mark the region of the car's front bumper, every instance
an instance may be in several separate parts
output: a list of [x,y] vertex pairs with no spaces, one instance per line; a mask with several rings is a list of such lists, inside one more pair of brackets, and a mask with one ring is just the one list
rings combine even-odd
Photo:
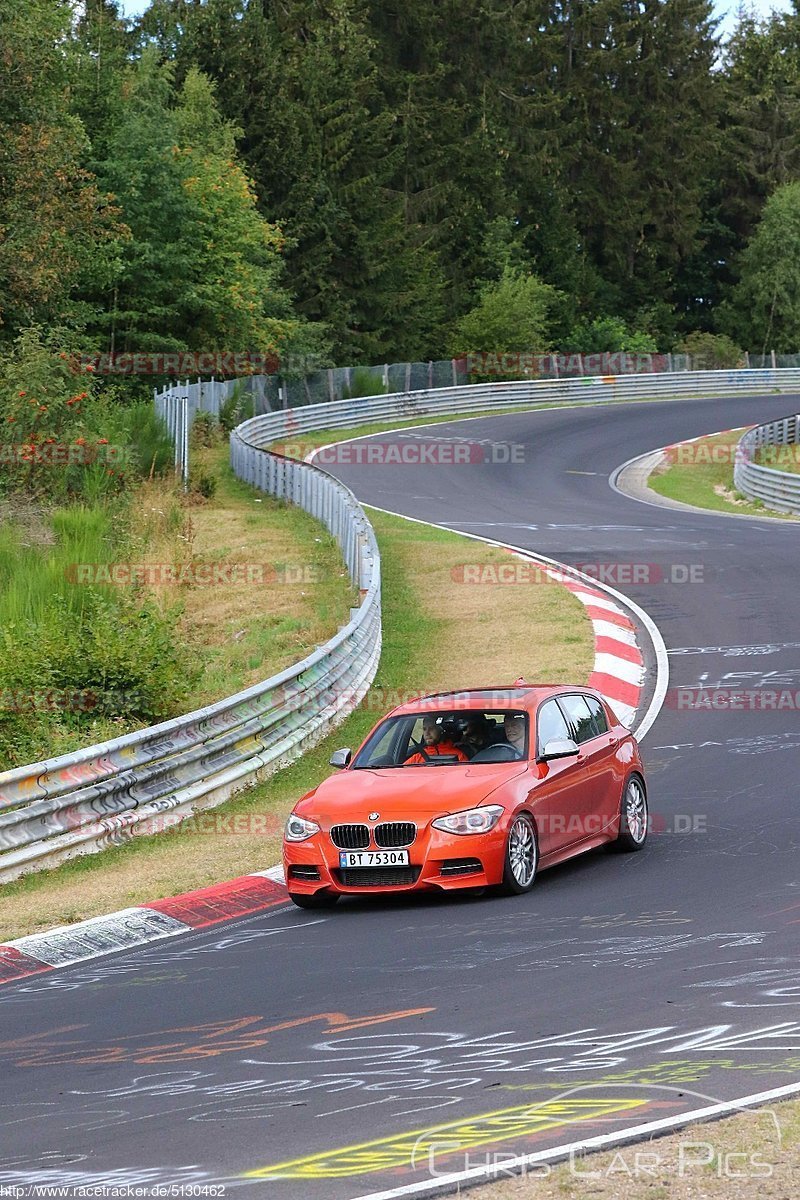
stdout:
[[429,827],[419,832],[415,841],[408,847],[410,864],[408,868],[355,868],[341,870],[338,851],[325,830],[301,843],[283,843],[283,858],[288,891],[308,895],[321,891],[356,895],[427,890],[445,891],[494,885],[502,881],[506,839],[505,821],[501,820],[492,832],[480,834],[452,835]]

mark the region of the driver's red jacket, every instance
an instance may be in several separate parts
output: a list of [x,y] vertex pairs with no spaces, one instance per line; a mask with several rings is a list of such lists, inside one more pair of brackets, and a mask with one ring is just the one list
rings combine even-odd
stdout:
[[462,762],[469,761],[467,755],[452,742],[445,740],[430,746],[425,746],[425,756],[420,752],[414,754],[406,760],[404,765],[424,765],[428,759],[442,755],[455,756]]

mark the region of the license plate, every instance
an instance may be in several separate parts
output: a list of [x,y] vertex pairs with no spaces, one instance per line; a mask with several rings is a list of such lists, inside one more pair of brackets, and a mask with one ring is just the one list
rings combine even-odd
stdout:
[[409,854],[408,850],[381,850],[375,851],[340,852],[340,869],[385,867],[396,866],[409,866]]

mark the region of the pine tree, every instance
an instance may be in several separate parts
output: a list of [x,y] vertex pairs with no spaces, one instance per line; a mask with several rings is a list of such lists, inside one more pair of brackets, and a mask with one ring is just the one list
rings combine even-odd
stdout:
[[706,145],[715,120],[712,68],[716,51],[710,0],[567,0],[558,15],[564,31],[563,85],[567,96],[565,109],[567,180],[582,246],[606,285],[605,307],[630,316],[659,298],[670,304],[676,271],[697,247],[703,214]]
[[339,361],[375,361],[390,349],[400,356],[425,353],[438,320],[438,283],[435,259],[405,220],[400,199],[391,189],[392,162],[389,136],[393,118],[379,103],[373,45],[359,0],[254,5],[232,0],[211,0],[188,14],[180,58],[181,69],[194,60],[216,80],[222,110],[245,131],[239,148],[253,175],[263,213],[280,224],[287,237],[288,274],[301,316],[329,327]]
[[87,139],[80,119],[69,109],[68,41],[72,9],[63,0],[0,0],[0,54],[4,75],[0,96],[0,321],[4,338],[30,323],[77,325],[85,314],[73,303],[71,291],[85,271],[101,278],[118,231],[114,206],[98,191],[91,173],[86,169]]

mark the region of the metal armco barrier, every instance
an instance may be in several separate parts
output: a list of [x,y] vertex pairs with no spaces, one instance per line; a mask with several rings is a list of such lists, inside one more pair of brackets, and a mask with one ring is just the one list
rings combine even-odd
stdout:
[[737,489],[751,500],[759,500],[767,506],[776,510],[800,515],[800,475],[754,462],[756,449],[766,445],[797,445],[800,441],[800,415],[792,415],[782,420],[758,426],[746,432],[739,441],[734,468],[734,481]]
[[157,828],[165,814],[188,814],[220,803],[262,773],[288,763],[357,706],[375,675],[381,649],[380,560],[375,536],[358,502],[349,490],[322,470],[265,453],[249,438],[246,423],[231,436],[232,463],[238,476],[274,496],[289,499],[320,520],[333,534],[341,548],[351,579],[361,592],[361,605],[351,611],[351,620],[332,639],[301,662],[258,685],[191,714],[70,754],[0,774],[0,883],[54,864],[68,857],[100,850],[129,838],[144,821]]
[[242,426],[250,431],[249,436],[264,446],[277,440],[290,444],[301,440],[305,432],[351,428],[364,424],[457,413],[469,413],[564,402],[581,405],[625,401],[668,399],[723,398],[731,394],[800,391],[800,368],[665,373],[630,376],[589,377],[576,379],[503,382],[349,399],[274,412],[253,418]]
[[[294,441],[312,430],[351,428],[365,423],[565,402],[582,405],[624,400],[722,398],[733,393],[800,391],[800,368],[787,368],[494,383],[344,400],[269,413],[242,423],[231,436],[231,459],[236,475],[273,495],[291,500],[322,521],[337,539],[363,601],[346,627],[302,662],[259,685],[186,716],[67,755],[0,774],[0,882],[124,840],[142,823],[169,812],[184,815],[221,802],[265,770],[287,763],[356,706],[373,679],[380,654],[380,561],[374,533],[355,497],[340,483],[317,468],[267,452],[274,440]],[[158,398],[166,407],[170,392]]]

